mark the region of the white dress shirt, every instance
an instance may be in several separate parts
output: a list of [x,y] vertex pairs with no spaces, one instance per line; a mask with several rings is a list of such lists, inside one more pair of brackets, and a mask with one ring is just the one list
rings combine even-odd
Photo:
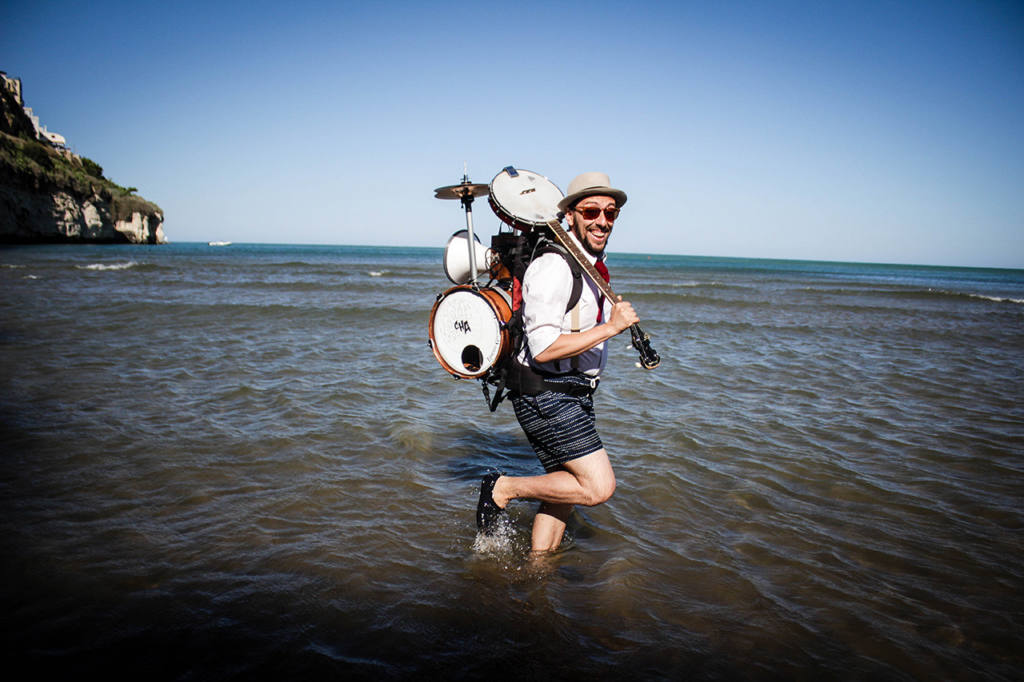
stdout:
[[[559,253],[546,253],[535,259],[526,270],[523,281],[523,316],[526,344],[518,360],[545,372],[561,374],[573,371],[574,360],[578,370],[593,376],[599,375],[607,359],[606,342],[601,343],[576,357],[541,363],[532,360],[553,343],[561,334],[573,332],[572,311],[565,311],[572,291],[573,277],[567,261]],[[601,293],[586,273],[581,273],[583,284],[579,304],[579,331],[585,331],[597,326],[598,302]],[[602,320],[607,320],[611,310],[611,302],[604,300]],[[592,264],[597,258],[580,247]],[[579,244],[574,235],[569,235]]]

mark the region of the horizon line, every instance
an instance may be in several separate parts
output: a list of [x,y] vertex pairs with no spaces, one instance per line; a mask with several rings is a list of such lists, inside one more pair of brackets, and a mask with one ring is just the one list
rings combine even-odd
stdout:
[[[821,258],[770,257],[766,256],[736,256],[680,253],[665,253],[617,251],[611,250],[608,254],[626,256],[695,258],[713,260],[745,260],[773,262],[884,266],[897,267],[916,267],[1024,271],[1024,264],[1016,266],[974,265],[939,263],[914,263],[910,262],[841,260]],[[164,244],[197,244],[206,245],[213,241],[227,241],[234,245],[267,246],[298,246],[415,249],[444,251],[444,246],[426,246],[383,244],[370,244],[311,242],[236,242],[226,239],[222,240],[175,241],[167,240]]]

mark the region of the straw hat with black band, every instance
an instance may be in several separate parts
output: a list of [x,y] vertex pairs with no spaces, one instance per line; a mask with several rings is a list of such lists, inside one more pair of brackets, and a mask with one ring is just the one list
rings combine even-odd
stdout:
[[627,194],[621,190],[611,188],[609,176],[605,173],[595,172],[587,172],[579,175],[570,182],[567,195],[558,203],[558,207],[563,213],[584,198],[597,195],[614,197],[617,207],[621,208],[627,201]]

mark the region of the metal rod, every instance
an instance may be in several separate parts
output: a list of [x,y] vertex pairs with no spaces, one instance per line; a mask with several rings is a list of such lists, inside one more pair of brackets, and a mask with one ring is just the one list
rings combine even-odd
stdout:
[[475,284],[478,275],[475,254],[475,239],[473,229],[472,214],[472,210],[471,206],[473,199],[471,191],[467,189],[462,198],[462,202],[465,208],[466,216],[469,258],[471,273],[471,283]]

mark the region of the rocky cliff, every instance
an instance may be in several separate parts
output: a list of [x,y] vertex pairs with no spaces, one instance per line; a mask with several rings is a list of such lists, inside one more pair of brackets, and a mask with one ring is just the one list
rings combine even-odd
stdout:
[[75,242],[157,244],[166,242],[162,227],[163,213],[159,206],[136,195],[133,188],[124,188],[104,177],[100,165],[39,138],[36,127],[25,111],[20,92],[20,81],[14,81],[3,74],[0,84],[0,222],[0,243]]
[[132,211],[127,215],[117,218],[119,207],[112,195],[101,190],[85,194],[54,188],[43,191],[36,191],[0,182],[0,243],[81,242],[155,244],[165,243],[166,239],[162,228],[163,216],[157,207]]

